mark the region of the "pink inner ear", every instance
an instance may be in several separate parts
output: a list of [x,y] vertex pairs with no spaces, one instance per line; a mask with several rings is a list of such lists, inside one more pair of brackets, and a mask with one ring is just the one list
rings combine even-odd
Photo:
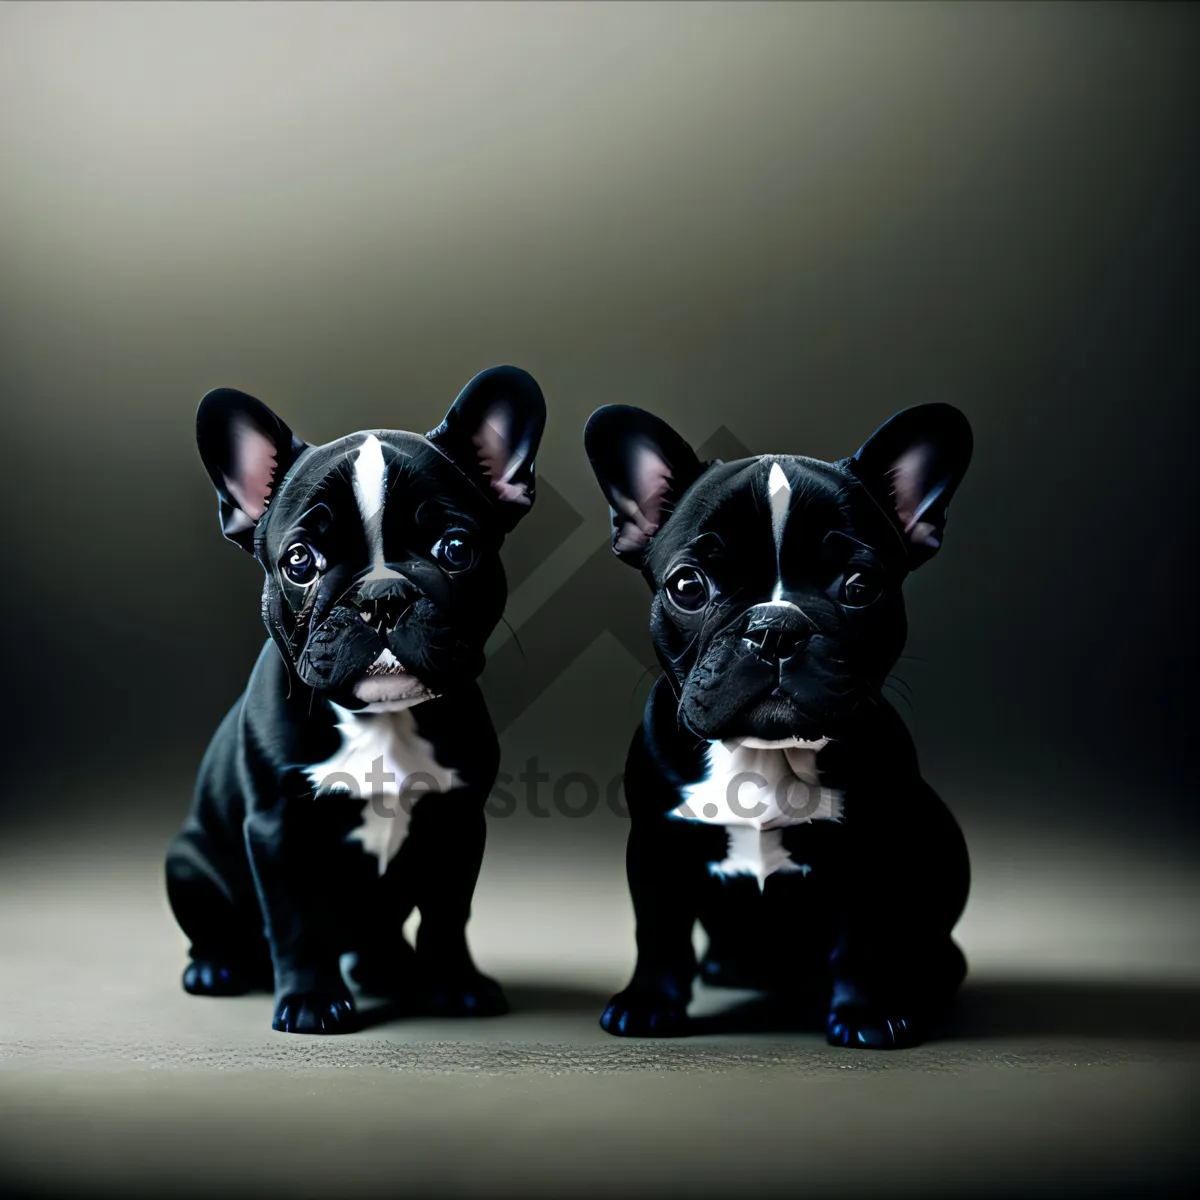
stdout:
[[277,462],[276,446],[260,429],[243,416],[237,416],[231,430],[232,450],[232,474],[224,476],[227,489],[240,510],[256,522],[265,512],[272,490]]
[[912,542],[935,547],[939,545],[936,526],[920,519],[943,488],[930,486],[934,449],[926,444],[917,444],[909,449],[896,460],[890,472],[893,502],[902,527]]
[[497,406],[489,410],[473,439],[481,465],[486,473],[492,488],[499,499],[506,502],[527,505],[532,504],[525,483],[512,483],[512,477],[525,461],[525,455],[518,450],[513,452],[511,446],[511,415],[505,407]]
[[640,549],[646,545],[662,524],[665,498],[670,488],[672,476],[668,465],[652,445],[643,441],[633,447],[630,468],[630,482],[633,495],[629,496],[614,491],[610,501],[616,511],[626,518],[625,526],[614,543],[614,549],[618,552]]

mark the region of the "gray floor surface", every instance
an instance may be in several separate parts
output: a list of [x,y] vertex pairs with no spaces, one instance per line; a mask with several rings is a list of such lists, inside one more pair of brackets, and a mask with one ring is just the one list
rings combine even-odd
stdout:
[[[884,1054],[828,1049],[817,1034],[764,1029],[725,1015],[733,1031],[668,1041],[614,1040],[597,1027],[599,1009],[631,968],[631,920],[617,839],[572,854],[564,829],[494,828],[470,931],[478,962],[505,982],[514,1012],[486,1021],[369,1018],[363,1031],[333,1040],[272,1033],[269,998],[191,999],[178,988],[185,946],[167,911],[161,885],[162,825],[101,835],[85,818],[67,835],[26,830],[4,838],[0,866],[0,1181],[19,1192],[343,1195],[363,1193],[553,1195],[1143,1194],[1173,1190],[1194,1170],[1200,1023],[1199,885],[1181,859],[1104,844],[1030,851],[1002,838],[976,838],[973,900],[958,931],[973,965],[950,1036],[906,1053]],[[697,1011],[714,1015],[753,998],[712,992],[699,996]]]

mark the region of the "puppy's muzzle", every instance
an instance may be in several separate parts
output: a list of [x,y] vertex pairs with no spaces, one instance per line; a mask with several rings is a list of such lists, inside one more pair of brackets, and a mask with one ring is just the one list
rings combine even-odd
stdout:
[[417,598],[417,592],[407,580],[398,578],[385,580],[364,582],[358,590],[354,598],[354,603],[364,621],[383,636],[401,623]]
[[743,636],[743,644],[762,661],[777,663],[794,656],[806,643],[816,627],[799,607],[787,601],[773,601],[752,607],[747,614],[747,622]]
[[377,658],[366,667],[362,676],[353,687],[354,696],[367,704],[406,707],[432,697],[432,693],[426,683],[411,672],[389,647],[390,634],[403,625],[407,615],[421,595],[407,579],[397,574],[381,579],[364,579],[352,597],[352,601],[362,620],[374,631],[383,647]]

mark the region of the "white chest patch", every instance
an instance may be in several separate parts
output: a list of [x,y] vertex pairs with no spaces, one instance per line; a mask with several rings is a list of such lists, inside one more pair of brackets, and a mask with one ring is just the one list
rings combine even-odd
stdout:
[[708,775],[703,781],[685,788],[683,802],[668,814],[672,818],[725,826],[728,840],[727,859],[710,867],[715,875],[749,874],[757,879],[761,889],[767,877],[776,872],[808,872],[808,865],[794,863],[783,844],[782,829],[816,820],[842,820],[842,792],[821,786],[815,758],[825,741],[811,743],[792,738],[781,742],[763,742],[752,738],[710,743],[708,751]]
[[332,705],[338,717],[337,727],[342,739],[340,747],[328,760],[305,769],[317,797],[345,793],[365,798],[361,825],[350,834],[350,840],[359,841],[367,853],[377,856],[381,876],[407,836],[412,809],[421,798],[430,792],[445,793],[464,783],[455,770],[442,766],[436,759],[432,745],[418,734],[412,711],[356,712]]

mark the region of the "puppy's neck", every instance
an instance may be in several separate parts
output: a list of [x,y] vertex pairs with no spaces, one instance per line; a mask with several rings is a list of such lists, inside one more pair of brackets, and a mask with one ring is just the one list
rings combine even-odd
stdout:
[[782,841],[782,829],[819,820],[842,820],[842,791],[821,786],[816,761],[817,753],[829,739],[808,743],[798,738],[770,741],[749,738],[710,742],[707,749],[705,778],[682,789],[682,802],[668,814],[671,818],[724,826],[728,836],[727,858],[709,868],[717,875],[752,874],[762,888],[770,873],[799,871],[807,875],[807,865],[793,862]]
[[683,802],[673,815],[725,826],[751,826],[760,830],[778,828],[819,819],[841,819],[841,792],[821,786],[815,758],[828,739],[808,743],[798,737],[768,742],[762,739],[745,738],[710,742],[706,755],[707,777],[683,789]]
[[341,740],[338,749],[326,760],[308,767],[305,772],[318,799],[339,794],[366,799],[359,826],[349,836],[376,858],[382,875],[406,839],[412,807],[426,794],[450,792],[464,783],[456,770],[441,763],[431,742],[421,736],[410,708],[377,712],[351,711],[332,703]]

